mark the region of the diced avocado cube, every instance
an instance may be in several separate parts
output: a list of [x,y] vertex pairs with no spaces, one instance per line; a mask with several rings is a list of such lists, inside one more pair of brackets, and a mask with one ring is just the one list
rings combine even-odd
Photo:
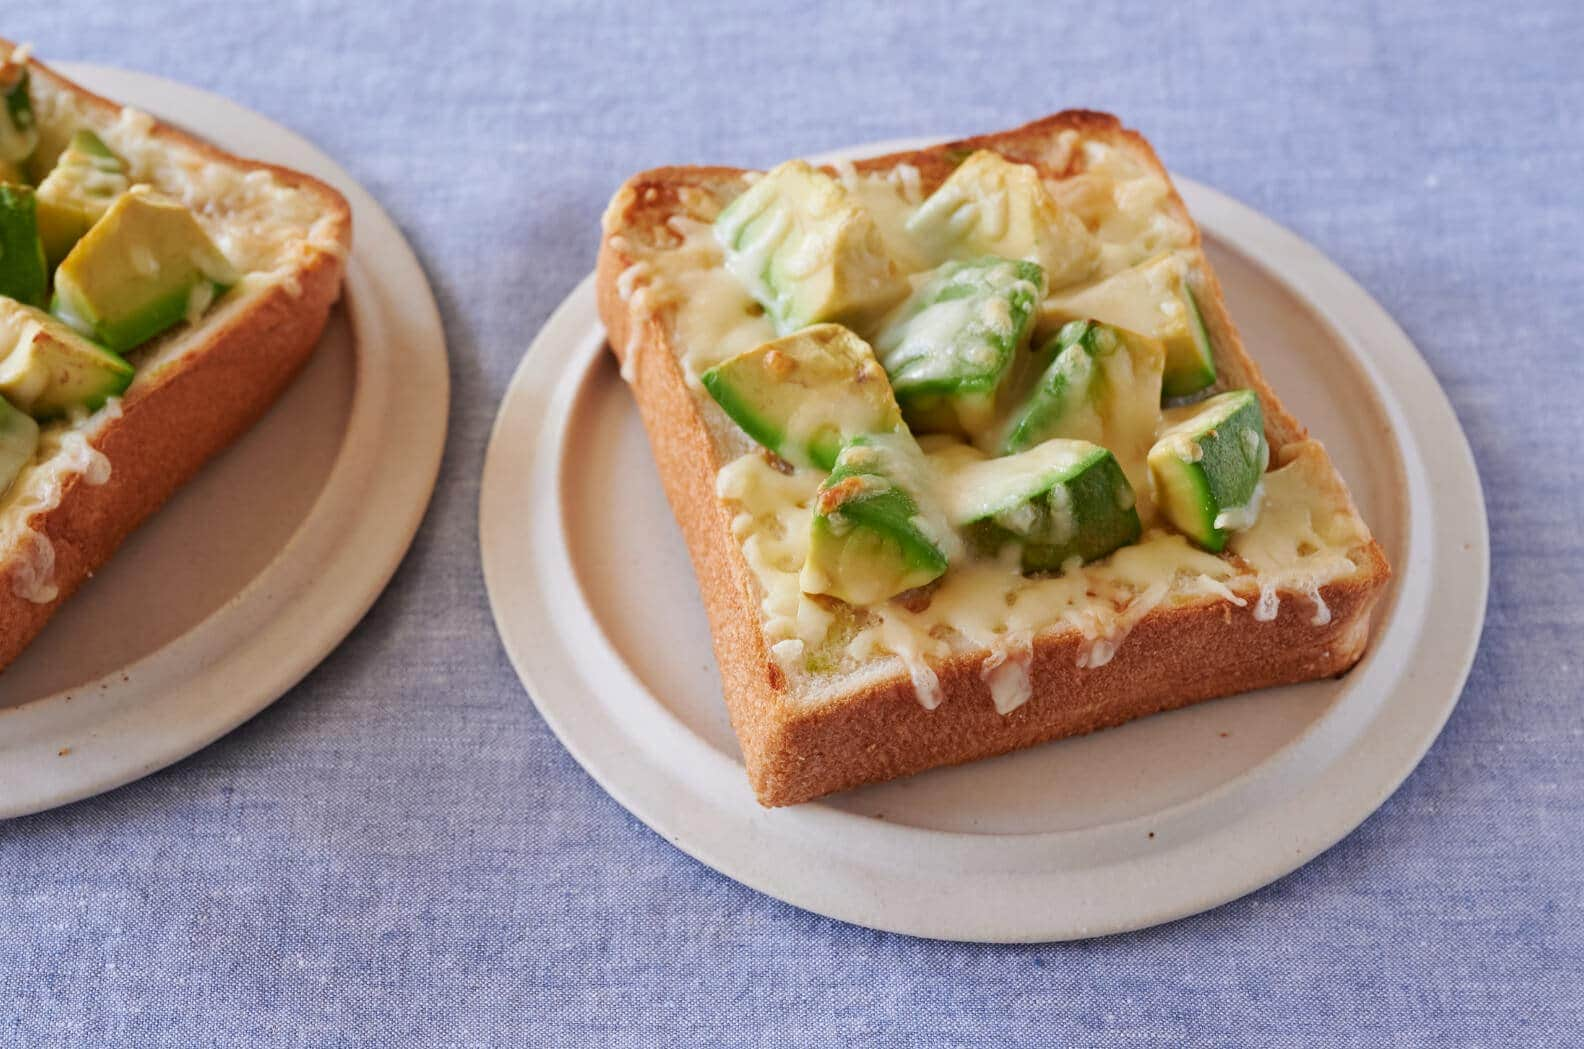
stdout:
[[53,313],[112,350],[124,353],[189,317],[239,278],[188,208],[140,187],[121,195],[72,250],[56,271]]
[[1076,216],[1064,208],[1048,191],[1034,166],[1011,162],[989,149],[972,153],[908,220],[907,231],[942,260],[991,255],[1033,261],[1042,267],[1050,287],[1057,288],[1089,277],[1099,258],[1099,243]]
[[48,271],[38,227],[35,192],[23,185],[0,184],[0,295],[31,306],[45,306],[48,280]]
[[51,265],[58,265],[82,236],[102,217],[116,199],[131,187],[124,163],[90,130],[79,130],[73,134],[68,146],[38,188],[38,217],[46,255]]
[[38,420],[53,418],[80,408],[89,411],[99,409],[109,397],[121,394],[133,380],[134,367],[116,353],[97,346],[46,312],[0,298],[0,396]]
[[29,92],[29,73],[25,64],[8,60],[0,65],[0,161],[16,170],[33,154],[39,139]]
[[1216,372],[1213,347],[1193,292],[1185,282],[1182,289],[1183,301],[1187,309],[1188,337],[1176,336],[1162,340],[1167,352],[1166,369],[1163,375],[1162,396],[1168,398],[1185,397],[1203,390],[1216,382]]
[[841,450],[852,438],[865,434],[906,430],[887,378],[867,343],[845,327],[822,323],[779,338],[730,358],[700,377],[706,390],[750,437],[794,465],[832,469]]
[[907,420],[915,431],[957,433],[978,440],[994,431],[999,398],[1021,349],[1027,346],[1044,286],[1043,271],[1034,263],[989,257],[968,262],[949,262],[928,274],[912,295],[884,323],[874,345]]
[[1009,455],[1024,451],[1053,437],[1083,437],[1098,440],[1101,426],[1095,404],[1101,383],[1096,359],[1115,351],[1118,337],[1114,329],[1087,321],[1075,321],[1064,325],[1035,356],[1051,362],[1039,377],[1021,408],[1011,416],[998,454]]
[[[1160,417],[1160,385],[1164,351],[1160,342],[1091,321],[1075,321],[1065,325],[1030,358],[1043,369],[1031,386],[1019,381],[1019,407],[1006,413],[994,443],[980,443],[982,450],[995,454],[1013,454],[1054,438],[1083,440],[1104,446],[1114,454],[1135,490],[1143,496],[1148,492],[1147,453],[1153,444]],[[1151,511],[1146,497],[1141,499],[1139,514],[1147,521]]]
[[4,496],[24,467],[32,461],[37,449],[39,438],[39,426],[30,416],[11,405],[6,399],[0,396],[0,496]]
[[1168,399],[1186,396],[1212,385],[1216,378],[1213,348],[1187,280],[1187,264],[1176,255],[1161,255],[1085,287],[1052,295],[1041,308],[1044,322],[1063,322],[1075,319],[1093,319],[1163,343],[1166,355],[1161,394]]
[[952,472],[947,487],[947,511],[952,524],[962,529],[970,545],[983,556],[995,556],[1010,543],[1019,547],[1022,570],[1029,573],[1058,571],[1072,558],[1089,563],[1139,539],[1142,527],[1133,489],[1115,457],[1103,447],[1081,440],[1053,439],[1018,454],[969,462]]
[[1217,395],[1200,403],[1166,413],[1166,427],[1147,458],[1157,501],[1170,523],[1197,544],[1214,553],[1224,549],[1230,531],[1252,525],[1258,514],[1260,482],[1269,462],[1269,448],[1265,438],[1262,409],[1257,395],[1252,390],[1236,390]]
[[907,294],[907,284],[888,255],[875,219],[834,178],[801,161],[788,161],[762,176],[721,212],[713,228],[725,254],[725,266],[765,309],[780,335],[820,322],[834,322],[861,331]]
[[809,549],[801,577],[803,592],[829,595],[856,606],[872,605],[940,578],[948,566],[949,527],[925,503],[923,456],[909,435],[864,435],[853,440],[839,455],[834,469],[820,487],[811,527]]

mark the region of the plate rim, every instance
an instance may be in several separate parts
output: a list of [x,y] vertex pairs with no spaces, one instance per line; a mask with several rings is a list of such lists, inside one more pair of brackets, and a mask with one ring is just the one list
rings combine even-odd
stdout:
[[[533,703],[559,740],[596,782],[639,819],[699,861],[752,888],[799,907],[862,926],[942,939],[1041,942],[1118,932],[1150,926],[1212,908],[1275,881],[1328,849],[1376,810],[1418,765],[1457,703],[1478,646],[1488,593],[1489,543],[1482,488],[1467,439],[1445,395],[1412,342],[1378,302],[1316,248],[1253,209],[1190,179],[1172,176],[1206,233],[1250,262],[1304,303],[1350,352],[1388,413],[1401,409],[1379,371],[1386,363],[1414,374],[1424,399],[1413,414],[1435,416],[1457,436],[1451,456],[1441,455],[1438,465],[1471,483],[1478,511],[1463,518],[1475,538],[1475,572],[1464,577],[1478,595],[1463,607],[1476,610],[1467,620],[1446,694],[1363,798],[1350,801],[1349,814],[1320,831],[1283,842],[1284,852],[1252,876],[1228,877],[1226,888],[1197,894],[1197,898],[1098,921],[1066,920],[1024,921],[1015,927],[973,909],[967,920],[909,920],[910,916],[803,891],[761,871],[745,871],[741,858],[723,857],[717,843],[699,832],[699,818],[678,816],[629,782],[637,773],[630,766],[616,775],[579,734],[587,712],[574,716],[541,697],[548,693],[532,679],[548,677],[519,642],[518,615],[506,590],[514,558],[504,552],[511,535],[501,516],[514,480],[503,472],[516,465],[506,445],[514,408],[532,394],[528,365],[575,344],[573,364],[547,381],[539,400],[563,405],[561,413],[545,412],[534,433],[558,444],[575,398],[605,338],[593,308],[592,276],[585,278],[562,302],[537,335],[513,377],[492,429],[480,494],[480,551],[491,608],[504,648]],[[938,841],[950,833],[889,825],[815,803],[790,810],[731,812],[750,833],[788,835],[810,842],[843,822],[857,820],[886,842],[898,842],[897,834],[925,834]],[[1409,586],[1410,557],[1420,556],[1414,579],[1429,587],[1426,543],[1413,544],[1414,528],[1427,529],[1427,514],[1409,512],[1404,561],[1388,598],[1394,608]],[[1258,764],[1249,774],[1290,759],[1308,736],[1323,735],[1332,715],[1327,711],[1299,737]],[[839,150],[816,159],[855,157],[917,147],[939,139],[889,141]],[[634,673],[618,660],[600,671],[607,687],[645,689]],[[1360,353],[1360,326],[1388,344],[1390,361],[1377,366]],[[647,720],[645,727],[670,742],[692,734],[666,710],[664,718]],[[578,589],[580,613],[544,624],[563,634],[588,605]],[[1389,702],[1383,695],[1371,710],[1366,728],[1374,725]],[[966,835],[971,839],[1043,838],[1050,835]],[[1352,310],[1325,309],[1320,298],[1344,300]],[[1429,498],[1425,476],[1404,479]],[[1345,741],[1349,749],[1380,742],[1356,736]],[[1387,622],[1377,623],[1372,655],[1385,635]],[[1395,436],[1400,449],[1410,430],[1398,425]],[[743,793],[741,765],[728,761]],[[1236,779],[1209,792],[1212,796],[1237,784]],[[555,541],[536,527],[533,539]],[[1305,288],[1292,279],[1291,272],[1303,273]],[[1237,237],[1222,232],[1227,225],[1241,229]],[[1201,804],[1203,795],[1175,809]],[[544,464],[535,451],[535,471]],[[1151,813],[1152,822],[1166,813]],[[1365,668],[1353,671],[1357,681]]]
[[[331,471],[302,519],[270,562],[209,616],[156,650],[104,677],[0,710],[0,820],[41,812],[125,785],[195,753],[247,721],[285,694],[341,643],[382,593],[416,537],[436,487],[449,428],[450,374],[443,324],[427,277],[401,230],[367,190],[311,141],[260,113],[209,91],[153,74],[93,63],[52,62],[56,70],[91,90],[149,110],[220,143],[243,138],[255,150],[331,184],[346,197],[353,211],[355,232],[338,309],[346,311],[355,358],[352,393]],[[401,361],[422,382],[394,383],[384,367],[371,366],[370,353],[402,353]],[[382,439],[399,421],[404,428],[403,456],[379,455]],[[316,609],[298,630],[288,622],[307,601]],[[80,760],[63,765],[56,760],[63,746]],[[344,513],[348,504],[362,508],[352,520]],[[398,300],[386,291],[395,285],[406,289]],[[313,573],[302,559],[318,553]]]

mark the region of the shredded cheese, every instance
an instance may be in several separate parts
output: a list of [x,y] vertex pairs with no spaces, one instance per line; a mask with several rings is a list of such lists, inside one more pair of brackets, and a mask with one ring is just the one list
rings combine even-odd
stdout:
[[[1223,514],[1222,527],[1236,528],[1228,556],[1208,554],[1177,534],[1155,527],[1144,458],[1160,427],[1157,397],[1138,397],[1149,409],[1103,437],[1133,481],[1147,530],[1140,541],[1088,566],[1072,561],[1057,575],[1025,577],[1015,556],[995,560],[958,556],[924,598],[854,608],[807,594],[800,583],[821,471],[772,465],[757,450],[734,458],[717,475],[717,495],[732,512],[731,530],[758,584],[762,628],[773,657],[791,678],[836,680],[877,660],[901,665],[926,709],[942,701],[936,665],[956,654],[988,650],[979,670],[998,712],[1009,715],[1032,696],[1031,655],[1035,638],[1074,630],[1081,638],[1076,664],[1091,669],[1108,664],[1135,626],[1157,608],[1214,600],[1252,609],[1256,620],[1276,617],[1280,591],[1303,593],[1314,606],[1311,622],[1322,625],[1329,615],[1319,588],[1356,570],[1345,551],[1365,534],[1346,497],[1331,490],[1319,451],[1299,448],[1290,464],[1270,473],[1250,506]],[[772,327],[739,281],[726,271],[708,220],[721,205],[714,201],[669,224],[677,242],[663,245],[611,244],[635,261],[618,281],[618,290],[632,305],[640,293],[651,296],[641,307],[661,310],[690,382],[720,361],[775,337]],[[1193,261],[1192,231],[1168,203],[1170,189],[1158,173],[1121,151],[1068,132],[1059,148],[1079,160],[1077,175],[1045,182],[1065,209],[1076,215],[1100,244],[1096,275],[1105,276],[1167,251]],[[849,163],[837,163],[836,178],[873,216],[889,254],[903,272],[914,275],[931,265],[927,252],[908,232],[908,221],[924,197],[917,170],[905,165],[885,174],[861,174]],[[1118,352],[1106,361],[1108,385],[1136,393],[1131,355]],[[943,449],[925,439],[926,452],[947,459],[977,454],[959,444]],[[994,232],[1005,216],[975,214],[972,221]],[[1185,438],[1176,451],[1186,460],[1197,460],[1202,450]],[[606,215],[607,229],[614,228],[620,197]]]

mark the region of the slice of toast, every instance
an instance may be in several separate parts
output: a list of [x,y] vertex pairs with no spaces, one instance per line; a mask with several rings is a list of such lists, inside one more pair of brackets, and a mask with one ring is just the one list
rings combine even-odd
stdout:
[[[291,381],[314,347],[338,296],[351,235],[351,210],[338,192],[303,174],[233,156],[174,128],[91,93],[30,59],[31,94],[41,140],[32,163],[47,171],[76,129],[91,129],[128,164],[130,177],[186,204],[242,275],[240,282],[202,315],[130,353],[137,374],[125,394],[90,416],[44,425],[38,454],[0,499],[0,670],[16,658],[66,599],[112,555],[125,538],[206,462],[256,421]],[[16,47],[0,39],[0,62],[10,57]]]
[[711,625],[727,703],[757,798],[767,807],[798,803],[837,790],[1002,753],[1236,692],[1341,674],[1359,659],[1367,646],[1370,615],[1390,570],[1324,450],[1284,408],[1244,350],[1190,216],[1148,143],[1107,114],[1067,110],[1017,129],[830,169],[851,188],[884,180],[914,204],[944,181],[964,157],[982,148],[1036,168],[1050,188],[1100,234],[1122,213],[1103,165],[1118,164],[1159,193],[1151,205],[1176,250],[1193,263],[1190,280],[1213,344],[1219,389],[1253,388],[1261,399],[1274,472],[1286,501],[1265,515],[1308,536],[1267,564],[1260,553],[1192,556],[1162,538],[1139,549],[1178,551],[1159,563],[1158,582],[1146,555],[1122,550],[1110,560],[1130,564],[1131,583],[1095,597],[1080,590],[1048,620],[987,644],[963,635],[947,612],[887,611],[886,616],[930,626],[923,657],[903,644],[842,650],[816,670],[781,657],[776,638],[774,549],[760,537],[736,479],[744,472],[770,475],[748,440],[698,385],[699,366],[748,347],[762,332],[748,310],[725,302],[703,274],[720,261],[707,225],[756,175],[720,167],[666,167],[635,175],[620,188],[606,212],[597,273],[599,307],[615,353],[633,390],[670,503],[688,544]]

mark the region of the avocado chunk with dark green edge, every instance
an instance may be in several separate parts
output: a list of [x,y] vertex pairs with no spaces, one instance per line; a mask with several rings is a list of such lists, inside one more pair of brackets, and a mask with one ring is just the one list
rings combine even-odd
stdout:
[[1261,479],[1269,462],[1269,449],[1264,433],[1263,413],[1258,397],[1252,390],[1235,390],[1166,414],[1166,426],[1147,457],[1158,505],[1172,525],[1204,549],[1219,553],[1226,545],[1230,531],[1251,526],[1258,515]]
[[16,172],[30,158],[37,146],[39,137],[31,102],[29,72],[25,64],[8,60],[0,65],[0,162]]
[[95,411],[111,397],[120,395],[131,384],[135,368],[119,355],[94,344],[46,312],[9,300],[0,299],[0,395],[35,419],[44,420],[68,414],[75,410]]
[[39,427],[35,420],[0,396],[0,497],[4,496],[21,472],[32,460],[36,452],[39,440]]
[[1165,365],[1162,381],[1162,398],[1182,398],[1211,386],[1216,378],[1213,348],[1187,278],[1187,263],[1173,254],[1160,255],[1090,285],[1053,295],[1042,305],[1042,319],[1050,324],[1078,319],[1092,319],[1144,337],[1160,340],[1165,348]]
[[907,221],[906,230],[938,260],[975,258],[988,255],[1029,260],[1041,266],[1052,288],[1087,279],[1099,259],[1099,243],[1079,219],[1054,198],[1032,165],[1014,162],[989,149],[970,152]]
[[1036,354],[1037,359],[1050,361],[1021,406],[1009,419],[1006,434],[999,447],[999,454],[1009,455],[1024,451],[1053,437],[1071,435],[1061,433],[1064,422],[1072,426],[1077,414],[1088,407],[1092,416],[1099,380],[1096,359],[1115,351],[1120,340],[1114,328],[1089,321],[1074,321],[1065,325]]
[[131,187],[125,165],[94,132],[84,129],[75,132],[54,167],[38,186],[38,222],[46,256],[52,266],[59,264],[81,238],[105,213],[116,199]]
[[910,435],[860,435],[842,450],[831,473],[821,485],[815,502],[808,553],[800,580],[804,593],[829,595],[856,606],[872,605],[934,581],[947,571],[950,530],[939,513],[929,506],[921,481],[927,465]]
[[715,236],[724,249],[724,265],[767,312],[779,335],[819,322],[839,323],[862,332],[907,293],[908,284],[887,253],[876,221],[836,179],[802,161],[789,161],[760,177],[722,211],[714,223]]
[[1166,350],[1166,364],[1162,379],[1162,397],[1177,398],[1192,395],[1212,385],[1216,379],[1213,348],[1194,294],[1185,282],[1182,291],[1188,317],[1189,329],[1187,338],[1177,337],[1162,340]]
[[28,305],[41,307],[45,305],[48,285],[48,269],[38,227],[36,193],[27,186],[0,184],[0,295]]
[[839,325],[821,323],[784,336],[737,355],[701,375],[702,384],[720,406],[755,441],[795,465],[831,470],[841,449],[855,436],[906,430],[886,375],[868,344],[851,331]]
[[56,271],[52,313],[113,351],[124,353],[205,309],[209,303],[239,278],[188,207],[140,187],[121,195],[74,247]]
[[970,462],[955,469],[948,483],[947,511],[952,524],[960,528],[972,549],[982,556],[997,556],[1008,544],[1019,547],[1022,571],[1031,573],[1059,571],[1075,557],[1086,564],[1138,540],[1142,532],[1133,489],[1115,457],[1106,448],[1081,440],[1052,439],[1018,454]]
[[874,344],[908,424],[917,432],[945,432],[983,440],[996,426],[1000,398],[1020,351],[1028,344],[1045,281],[1042,269],[1035,263],[992,257],[966,262],[948,262],[930,273],[914,293],[887,318]]

